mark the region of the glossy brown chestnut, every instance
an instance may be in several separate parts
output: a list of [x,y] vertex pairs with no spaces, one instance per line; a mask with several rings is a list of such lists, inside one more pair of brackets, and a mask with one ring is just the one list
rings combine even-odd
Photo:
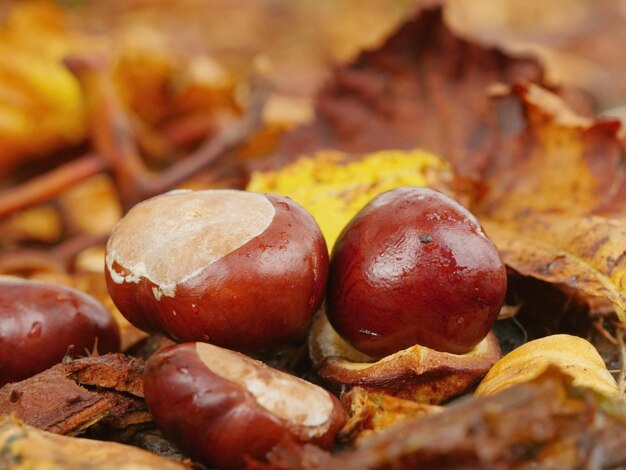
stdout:
[[157,424],[167,437],[180,446],[188,455],[210,467],[223,468],[241,468],[249,457],[261,461],[278,442],[290,439],[297,443],[310,443],[329,449],[333,444],[335,436],[345,422],[345,413],[339,401],[326,390],[300,379],[279,371],[239,353],[204,343],[185,343],[162,349],[147,361],[144,378],[144,391],[146,400]]
[[486,336],[497,317],[506,293],[506,269],[496,247],[486,236],[476,218],[466,209],[448,196],[428,188],[402,187],[382,194],[370,201],[351,221],[340,235],[332,254],[327,295],[327,312],[329,320],[337,332],[358,350],[373,357],[383,357],[417,344],[439,351],[461,354],[468,352]]
[[295,340],[301,335],[322,301],[328,271],[328,252],[321,231],[310,214],[288,198],[231,190],[207,190],[203,191],[173,191],[138,204],[114,228],[107,245],[105,272],[109,291],[117,307],[134,325],[146,331],[161,333],[177,341],[203,341],[237,350],[256,351],[267,349]]
[[83,355],[96,349],[100,353],[119,351],[120,341],[118,325],[108,310],[92,297],[68,287],[4,276],[0,276],[0,386],[6,383],[22,380],[42,371],[61,361],[72,344],[76,355]]

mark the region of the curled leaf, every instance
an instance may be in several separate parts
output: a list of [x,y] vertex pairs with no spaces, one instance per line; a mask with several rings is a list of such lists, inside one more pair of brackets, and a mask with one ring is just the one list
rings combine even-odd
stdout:
[[528,342],[503,357],[493,366],[479,385],[475,393],[478,396],[492,395],[515,384],[529,381],[539,376],[551,365],[559,367],[563,372],[572,376],[574,385],[587,387],[608,395],[616,395],[618,391],[617,383],[606,367],[603,360],[592,344],[579,337],[563,334],[549,336]]
[[483,221],[486,231],[498,247],[507,265],[521,274],[557,284],[563,284],[579,290],[588,296],[608,300],[613,304],[615,311],[622,322],[626,322],[626,258],[624,248],[626,244],[626,218],[610,219],[599,216],[572,217],[574,216],[540,214],[523,218],[512,224],[500,224],[490,220]]

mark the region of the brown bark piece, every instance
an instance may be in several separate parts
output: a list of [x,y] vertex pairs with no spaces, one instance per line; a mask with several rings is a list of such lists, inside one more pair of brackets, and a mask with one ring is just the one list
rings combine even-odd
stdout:
[[88,357],[70,361],[65,364],[59,364],[35,376],[20,382],[9,384],[0,389],[0,415],[14,415],[30,425],[42,430],[65,435],[77,435],[99,421],[117,428],[151,420],[144,401],[141,380],[143,369],[143,362],[118,354],[111,354],[103,356]]
[[102,356],[98,356],[86,357],[79,360],[72,361],[65,365],[64,369],[68,377],[80,384],[100,387],[128,393],[143,398],[143,385],[142,378],[144,366],[143,361],[125,356],[121,354],[110,354]]
[[109,407],[108,403],[104,396],[85,389],[66,377],[61,366],[56,366],[33,377],[20,382],[9,384],[0,389],[0,415],[10,414],[18,417],[34,427],[59,434],[78,434],[98,420],[98,417],[104,415]]
[[[138,398],[118,393],[114,391],[107,391],[103,393],[108,404],[107,415],[102,419],[102,423],[117,429],[125,429],[126,427],[138,424],[147,423],[152,421],[152,417],[143,398]],[[100,390],[98,393],[102,393]]]

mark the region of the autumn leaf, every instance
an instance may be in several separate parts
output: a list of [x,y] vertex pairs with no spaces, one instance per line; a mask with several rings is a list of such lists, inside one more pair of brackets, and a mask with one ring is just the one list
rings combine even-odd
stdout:
[[565,371],[572,377],[574,385],[588,388],[604,395],[619,398],[624,394],[620,391],[615,379],[608,370],[602,358],[594,346],[583,338],[566,334],[551,335],[527,342],[502,357],[489,371],[475,390],[474,396],[486,396],[493,395],[516,384],[530,381],[541,375],[549,366],[556,366]]
[[619,121],[613,120],[596,121],[578,116],[559,97],[536,85],[523,85],[517,84],[500,96],[494,96],[498,144],[481,177],[484,195],[474,204],[475,210],[487,216],[500,220],[513,220],[531,212],[566,213],[570,215],[582,215],[598,210],[615,196],[622,179],[620,167],[624,157]]
[[315,122],[289,133],[283,140],[278,153],[294,156],[307,155],[321,149],[329,148],[351,153],[363,153],[386,149],[411,149],[417,146],[448,159],[462,176],[476,178],[482,170],[495,142],[496,122],[492,101],[486,98],[490,87],[496,83],[512,84],[520,80],[544,83],[542,67],[533,58],[514,58],[494,49],[486,48],[458,37],[444,23],[442,10],[438,8],[424,11],[393,34],[380,48],[364,52],[352,63],[338,68],[317,98]]
[[339,152],[322,152],[314,158],[303,158],[276,171],[258,172],[253,174],[248,185],[248,191],[265,192],[288,195],[314,215],[325,237],[330,250],[343,228],[356,213],[371,199],[382,192],[406,185],[434,187],[453,195],[453,176],[449,163],[436,156],[420,151],[407,152],[395,151],[384,151],[357,158],[348,156]]
[[504,225],[488,220],[482,221],[487,231],[498,247],[507,264],[521,274],[557,284],[564,284],[580,290],[589,296],[608,299],[613,305],[620,320],[626,322],[626,258],[624,251],[626,240],[626,219],[608,219],[596,216],[572,217],[541,214],[518,220],[517,224]]
[[621,168],[624,160],[624,150],[619,124],[614,121],[592,121],[578,117],[555,96],[535,86],[516,86],[507,98],[510,113],[517,113],[516,118],[508,117],[508,121],[520,123],[517,131],[500,132],[502,147],[483,176],[482,183],[486,188],[484,197],[475,201],[472,207],[499,248],[507,264],[521,274],[578,289],[589,296],[608,299],[614,306],[619,319],[626,322],[626,219],[620,213],[618,204],[624,184]]

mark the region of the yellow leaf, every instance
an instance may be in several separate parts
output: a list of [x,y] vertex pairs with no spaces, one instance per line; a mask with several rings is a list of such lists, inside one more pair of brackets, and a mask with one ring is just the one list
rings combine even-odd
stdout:
[[529,216],[514,223],[504,224],[491,221],[482,221],[487,233],[498,247],[507,264],[522,275],[531,276],[548,282],[564,284],[579,290],[590,296],[606,298],[612,302],[620,320],[626,324],[626,219],[622,218],[609,219],[599,216],[578,217],[555,214],[540,214]]
[[549,336],[528,342],[512,351],[498,361],[491,369],[479,385],[475,393],[478,396],[494,395],[504,389],[516,384],[530,381],[538,377],[551,365],[559,366],[563,372],[573,377],[573,385],[591,388],[606,395],[614,395],[619,392],[616,382],[606,367],[602,358],[592,344],[585,340],[575,336],[562,334]]
[[276,171],[254,173],[247,189],[251,191],[277,194],[290,197],[309,211],[318,222],[330,249],[346,224],[367,202],[380,193],[402,186],[432,186],[444,189],[452,179],[451,167],[447,162],[431,154],[418,150],[405,152],[399,151],[384,151],[372,154],[359,159],[336,152],[327,152],[319,153],[313,157],[305,157]]

